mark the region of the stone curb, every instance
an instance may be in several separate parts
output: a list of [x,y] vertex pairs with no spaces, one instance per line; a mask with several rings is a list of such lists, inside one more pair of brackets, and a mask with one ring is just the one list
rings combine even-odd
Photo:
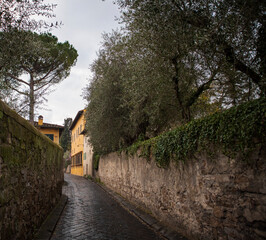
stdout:
[[102,188],[105,191],[113,198],[125,209],[135,216],[147,225],[157,233],[164,238],[170,240],[189,240],[183,236],[175,231],[171,230],[164,226],[159,221],[149,214],[145,212],[138,207],[130,203],[121,196],[105,186],[105,185],[99,183],[93,180],[87,179],[91,181],[92,181]]
[[59,202],[48,216],[41,226],[35,238],[33,239],[38,240],[49,240],[51,237],[58,221],[67,203],[68,198],[66,195],[62,194],[62,195]]

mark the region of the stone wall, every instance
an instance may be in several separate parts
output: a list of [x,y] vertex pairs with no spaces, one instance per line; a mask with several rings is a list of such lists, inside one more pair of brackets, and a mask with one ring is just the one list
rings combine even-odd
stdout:
[[22,239],[32,239],[35,232],[60,198],[62,190],[63,178],[63,153],[62,148],[42,134],[24,119],[19,116],[0,101],[0,240]]
[[123,196],[132,202],[144,208],[152,213],[155,217],[174,229],[182,233],[190,239],[239,239],[243,240],[258,239],[266,239],[266,180],[265,176],[266,172],[266,153],[265,146],[259,146],[248,159],[248,163],[242,159],[230,159],[222,154],[218,154],[210,160],[208,156],[202,154],[184,163],[175,164],[171,161],[169,169],[158,168],[154,160],[148,161],[136,155],[132,157],[128,156],[124,153],[121,154],[113,153],[101,158],[98,173],[101,180],[105,185]]

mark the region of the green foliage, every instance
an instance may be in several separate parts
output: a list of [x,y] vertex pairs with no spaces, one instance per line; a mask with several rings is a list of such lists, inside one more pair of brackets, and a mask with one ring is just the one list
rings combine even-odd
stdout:
[[[87,128],[91,143],[96,151],[103,154],[125,148],[138,140],[139,136],[148,139],[195,119],[201,118],[218,111],[256,99],[264,95],[265,83],[264,64],[264,50],[263,36],[265,21],[263,9],[266,4],[258,0],[253,5],[251,0],[246,0],[241,3],[237,0],[207,1],[167,0],[163,1],[145,0],[141,1],[137,0],[128,1],[116,0],[122,12],[121,21],[125,24],[122,31],[104,35],[104,41],[97,58],[92,65],[93,76],[87,89],[85,95],[88,102],[87,115]],[[145,146],[145,151],[147,156],[150,148]]]
[[7,0],[1,0],[0,9],[0,31],[6,31],[12,28],[28,30],[38,30],[43,27],[50,27],[57,26],[59,23],[50,24],[42,19],[38,20],[32,16],[42,16],[47,18],[51,18],[55,16],[53,12],[55,5],[51,4],[45,4],[43,0],[17,0],[13,1]]
[[63,167],[67,168],[70,164],[71,166],[71,160],[66,160],[65,162],[65,166]]
[[72,121],[72,118],[66,118],[68,119],[64,119],[64,129],[60,138],[60,145],[64,150],[64,152],[72,150],[71,149],[71,131],[69,129],[71,125]]
[[[15,98],[13,97],[7,100],[8,96],[12,93],[4,86],[2,81],[4,77],[3,73],[12,69],[13,71],[15,70],[20,58],[24,52],[26,55],[28,50],[26,46],[28,41],[23,35],[22,37],[21,31],[39,31],[43,29],[51,29],[62,24],[57,22],[53,23],[46,21],[54,17],[53,10],[56,5],[44,3],[43,0],[21,0],[19,1],[1,0],[0,9],[0,32],[6,34],[1,34],[0,47],[1,45],[0,52],[0,98],[9,103],[12,104],[11,108],[19,108],[14,103]],[[38,20],[37,21],[36,16],[42,16],[42,19]],[[1,91],[9,91],[2,94],[1,95]]]
[[[0,49],[0,75],[2,76],[1,81],[5,88],[11,90],[11,93],[17,93],[26,99],[26,104],[28,107],[30,121],[33,122],[34,114],[34,108],[38,103],[42,104],[45,99],[44,97],[52,86],[62,81],[70,74],[70,70],[73,65],[75,65],[78,54],[75,48],[67,42],[60,43],[56,37],[48,33],[39,34],[28,31],[24,31],[12,30],[12,31],[0,33],[0,45],[5,47]],[[10,54],[16,58],[9,58],[9,54],[6,54],[5,49],[10,49]],[[23,47],[18,51],[16,46],[21,44],[23,41]]]
[[71,154],[70,149],[65,151],[64,150],[63,158],[65,163],[64,166],[66,169],[70,164],[71,166]]
[[[93,63],[92,68],[94,75],[89,87],[86,90],[85,97],[88,101],[88,105],[86,113],[86,128],[92,144],[95,151],[102,154],[115,151],[121,146],[123,146],[128,142],[132,143],[129,138],[130,123],[128,121],[128,108],[123,105],[122,98],[124,89],[123,89],[121,76],[126,72],[126,65],[124,59],[123,51],[121,51],[121,39],[119,34],[112,36],[105,36],[104,48],[99,53],[98,59]],[[117,45],[112,45],[114,41]]]
[[86,179],[93,180],[93,177],[90,175],[85,176],[88,178]]
[[100,159],[100,155],[96,153],[93,153],[93,166],[96,171],[98,171],[99,163]]
[[[184,119],[190,120],[191,107],[202,93],[214,89],[213,95],[225,104],[237,104],[253,99],[258,94],[265,95],[265,75],[259,68],[265,68],[264,46],[265,20],[264,14],[265,2],[257,0],[245,0],[241,2],[237,0],[207,1],[196,0],[188,3],[187,0],[169,0],[161,1],[147,0],[139,1],[135,0],[130,1],[116,0],[121,9],[122,15],[121,19],[124,23],[132,38],[137,45],[136,51],[143,50],[139,53],[143,55],[150,51],[149,57],[156,56],[159,61],[165,63],[160,65],[168,72],[167,68],[172,69],[172,79],[175,84],[176,96]],[[159,67],[154,65],[153,72]]]
[[176,161],[184,161],[190,158],[197,152],[204,151],[208,153],[214,153],[216,149],[220,149],[225,154],[230,157],[234,157],[239,153],[245,156],[254,148],[256,144],[266,142],[266,127],[265,123],[266,111],[266,98],[262,98],[257,100],[234,107],[221,113],[216,113],[205,118],[193,121],[174,130],[170,131],[150,140],[136,143],[126,150],[133,155],[139,148],[142,155],[149,159],[151,152],[155,157],[155,159],[159,167],[168,167],[171,158]]
[[158,66],[163,62],[159,62],[155,59],[149,61],[149,56],[143,58],[143,56],[135,53],[127,38],[116,32],[109,35],[105,35],[103,46],[99,53],[98,58],[92,65],[92,70],[94,74],[93,78],[85,93],[85,97],[88,103],[86,118],[86,126],[90,140],[95,151],[103,154],[114,151],[128,146],[141,137],[145,139],[155,136],[163,130],[169,128],[170,122],[173,123],[179,115],[172,84],[168,80],[165,73],[161,74],[157,71],[153,71],[154,65]]
[[104,185],[104,184],[101,180],[100,178],[95,178],[96,183],[101,184],[99,185]]

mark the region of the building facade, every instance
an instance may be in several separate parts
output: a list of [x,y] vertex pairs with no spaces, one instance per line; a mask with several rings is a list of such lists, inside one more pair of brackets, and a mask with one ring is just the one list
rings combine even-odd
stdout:
[[51,139],[51,140],[59,145],[59,143],[60,137],[64,129],[64,127],[63,126],[54,124],[46,123],[43,122],[43,116],[39,116],[38,121],[39,122],[34,122],[34,126],[42,133]]
[[86,110],[82,110],[77,113],[77,114],[75,118],[70,127],[71,133],[71,174],[82,176],[84,175],[83,172],[83,161],[84,141],[84,136],[82,133],[84,129],[85,123],[85,119],[84,115]]
[[90,175],[90,176],[94,176],[94,174],[93,169],[94,171],[93,164],[93,149],[90,143],[89,142],[89,138],[90,137],[86,136],[86,132],[83,132],[84,136],[84,145],[83,162],[83,174],[87,176]]
[[85,114],[86,110],[80,110],[77,114],[75,118],[70,127],[71,133],[71,174],[82,176],[87,175],[93,176],[93,150],[91,145],[89,142],[89,138],[86,134],[85,125],[86,121],[85,118]]

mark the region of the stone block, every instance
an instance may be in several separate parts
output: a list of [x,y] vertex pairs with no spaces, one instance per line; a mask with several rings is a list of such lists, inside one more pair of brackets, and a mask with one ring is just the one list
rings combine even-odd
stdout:
[[215,206],[213,210],[213,215],[217,218],[223,218],[225,215],[225,209],[224,211],[223,207]]

